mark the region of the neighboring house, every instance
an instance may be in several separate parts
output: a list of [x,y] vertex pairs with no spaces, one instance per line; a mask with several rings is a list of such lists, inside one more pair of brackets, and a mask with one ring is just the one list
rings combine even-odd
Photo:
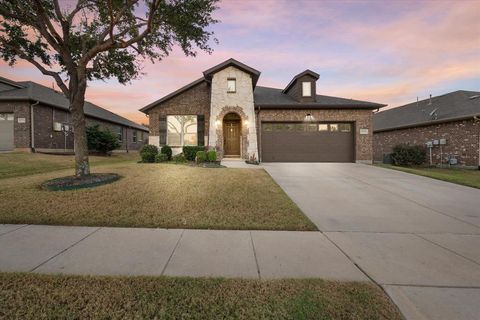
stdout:
[[[11,150],[53,153],[73,153],[73,139],[74,133],[72,129],[70,113],[68,109],[69,102],[62,93],[36,83],[28,81],[22,82],[15,82],[0,76],[0,151],[7,151]],[[115,151],[139,150],[148,139],[148,129],[131,121],[89,102],[85,102],[84,108],[87,126],[98,124],[102,128],[117,134],[121,143],[121,147]]]
[[173,147],[176,152],[180,152],[183,145],[204,145],[217,150],[220,158],[225,157],[252,159],[268,162],[360,162],[371,163],[373,158],[372,143],[372,110],[385,106],[381,104],[321,95],[316,94],[319,75],[309,70],[300,73],[283,89],[279,89],[257,86],[260,72],[234,59],[230,59],[203,72],[203,77],[140,109],[149,116],[150,126],[150,136],[149,143],[159,146],[167,144]]
[[456,159],[459,165],[474,166],[479,165],[480,121],[480,92],[461,90],[380,112],[374,115],[374,161],[382,161],[385,154],[391,153],[392,147],[398,144],[422,145],[427,147],[428,162],[430,162],[430,149],[432,165],[446,164],[449,159]]

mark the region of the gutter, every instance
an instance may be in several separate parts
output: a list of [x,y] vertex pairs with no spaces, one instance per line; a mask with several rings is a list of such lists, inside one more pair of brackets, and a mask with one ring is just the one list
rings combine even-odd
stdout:
[[34,126],[34,109],[33,107],[39,104],[39,101],[34,102],[36,103],[30,104],[30,117],[31,143],[31,151],[34,152],[35,152]]

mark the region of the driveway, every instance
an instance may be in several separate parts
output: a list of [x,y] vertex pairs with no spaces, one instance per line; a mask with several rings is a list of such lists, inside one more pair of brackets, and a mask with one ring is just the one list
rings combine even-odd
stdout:
[[401,172],[361,164],[331,163],[270,163],[262,165],[277,182],[319,228],[321,232],[369,277],[384,288],[408,319],[477,319],[480,312],[480,190]]

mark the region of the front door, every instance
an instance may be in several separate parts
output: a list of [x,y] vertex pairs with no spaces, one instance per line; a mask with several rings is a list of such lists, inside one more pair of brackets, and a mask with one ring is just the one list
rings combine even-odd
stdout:
[[240,121],[225,121],[223,130],[224,138],[224,156],[235,156],[240,157]]

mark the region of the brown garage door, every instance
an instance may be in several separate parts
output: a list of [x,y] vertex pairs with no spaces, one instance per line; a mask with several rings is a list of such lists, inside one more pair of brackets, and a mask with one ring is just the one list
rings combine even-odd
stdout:
[[283,123],[275,122],[273,123],[262,123],[261,141],[262,157],[262,161],[267,162],[354,162],[354,129],[352,123]]

